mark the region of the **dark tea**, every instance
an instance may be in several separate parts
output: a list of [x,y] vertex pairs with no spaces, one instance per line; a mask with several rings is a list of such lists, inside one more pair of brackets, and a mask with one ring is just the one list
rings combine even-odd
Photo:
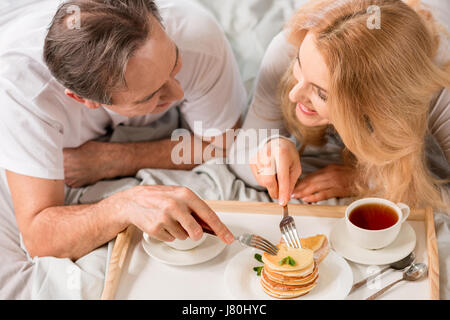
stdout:
[[388,206],[381,204],[364,204],[352,210],[349,216],[349,220],[355,225],[360,228],[370,230],[379,230],[388,228],[394,225],[398,220],[398,216],[395,210]]

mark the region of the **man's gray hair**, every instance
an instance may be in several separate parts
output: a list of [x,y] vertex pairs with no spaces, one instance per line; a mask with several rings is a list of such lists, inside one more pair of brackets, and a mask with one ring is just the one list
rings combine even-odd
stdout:
[[148,38],[151,31],[150,16],[155,17],[161,24],[161,19],[156,4],[150,0],[71,0],[60,5],[50,25],[44,44],[44,60],[52,74],[63,86],[81,97],[103,104],[112,105],[112,92],[126,87],[125,74],[127,63],[136,50],[140,48]]

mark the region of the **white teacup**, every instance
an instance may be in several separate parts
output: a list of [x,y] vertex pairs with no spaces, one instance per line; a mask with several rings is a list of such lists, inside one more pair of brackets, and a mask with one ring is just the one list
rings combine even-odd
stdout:
[[[201,239],[197,241],[195,241],[188,237],[188,238],[184,240],[176,239],[174,241],[168,242],[163,242],[168,246],[177,250],[183,250],[183,251],[192,249],[198,246],[205,241],[207,235],[208,234],[204,233]],[[149,243],[149,236],[147,233],[143,233],[144,240]]]
[[[355,244],[363,248],[370,249],[381,249],[391,244],[397,237],[400,231],[402,223],[409,217],[410,209],[406,204],[400,203],[396,204],[388,200],[379,198],[364,198],[353,202],[348,206],[345,212],[345,221],[350,238],[355,242]],[[397,221],[391,226],[383,229],[375,230],[365,229],[358,226],[351,222],[349,218],[350,214],[357,208],[367,204],[380,204],[391,208],[397,215]]]

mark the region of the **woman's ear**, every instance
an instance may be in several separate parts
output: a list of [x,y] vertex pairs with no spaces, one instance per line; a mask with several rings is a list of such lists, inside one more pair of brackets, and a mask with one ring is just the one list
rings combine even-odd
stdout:
[[90,109],[95,109],[100,107],[101,105],[102,104],[86,99],[85,99],[79,96],[70,90],[69,89],[65,89],[65,95],[77,101],[78,102],[83,104]]

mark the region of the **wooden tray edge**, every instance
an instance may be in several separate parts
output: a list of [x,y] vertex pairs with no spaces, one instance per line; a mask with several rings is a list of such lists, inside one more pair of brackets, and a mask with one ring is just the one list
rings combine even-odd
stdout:
[[432,207],[428,207],[425,209],[426,213],[425,219],[427,253],[428,257],[428,274],[430,289],[430,300],[440,300],[439,275],[439,260],[437,242],[435,230],[434,213]]
[[136,228],[134,225],[129,225],[127,229],[118,234],[115,241],[108,267],[108,271],[105,277],[104,288],[101,296],[101,300],[113,300],[118,286],[122,270],[134,232]]
[[[282,215],[282,208],[277,203],[271,202],[252,202],[234,201],[212,200],[204,201],[209,205],[211,209],[217,212],[249,213],[262,214],[278,214]],[[293,204],[289,203],[288,206],[290,215],[299,216],[312,216],[321,217],[340,218],[344,216],[345,212],[347,206],[317,205]],[[425,220],[425,209],[416,208],[412,208],[408,220],[417,221],[421,221]]]

